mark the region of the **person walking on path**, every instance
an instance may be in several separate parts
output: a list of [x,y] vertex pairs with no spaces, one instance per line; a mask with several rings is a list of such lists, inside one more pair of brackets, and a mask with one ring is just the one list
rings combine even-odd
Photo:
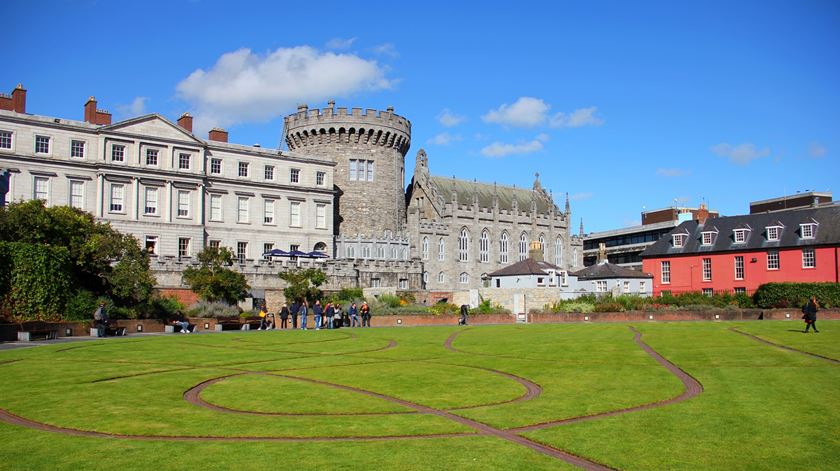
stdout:
[[815,296],[812,295],[809,300],[803,308],[803,318],[805,319],[806,325],[805,333],[809,332],[809,328],[813,327],[814,332],[817,333],[819,332],[816,327],[817,313],[819,309],[819,305],[817,301]]
[[288,318],[290,313],[287,304],[284,302],[281,309],[280,313],[281,325],[280,329],[287,329],[288,327]]
[[109,319],[106,308],[104,302],[100,302],[98,307],[94,313],[94,325],[97,330],[97,337],[105,337],[107,332],[107,327],[109,323]]
[[305,299],[301,304],[299,310],[301,330],[307,330],[307,319],[308,311],[307,302]]
[[370,327],[370,320],[371,318],[370,309],[367,302],[363,302],[360,311],[362,319],[362,327]]
[[348,311],[351,321],[351,327],[357,327],[361,325],[358,318],[358,309],[354,301],[349,308]]
[[320,330],[322,322],[322,307],[319,300],[316,301],[312,308],[313,313],[314,317],[315,326],[315,330]]

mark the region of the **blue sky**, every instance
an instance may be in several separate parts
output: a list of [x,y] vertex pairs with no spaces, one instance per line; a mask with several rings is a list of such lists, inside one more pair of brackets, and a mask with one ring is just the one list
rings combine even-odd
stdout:
[[4,1],[7,24],[0,33],[6,52],[0,72],[0,91],[9,92],[20,81],[28,90],[28,112],[81,120],[83,103],[91,95],[118,120],[153,111],[174,120],[185,110],[192,113],[200,130],[219,125],[229,129],[231,142],[279,146],[283,118],[302,102],[321,107],[332,97],[338,106],[385,109],[389,105],[412,122],[412,144],[406,159],[409,179],[417,150],[426,149],[432,174],[531,187],[536,171],[562,208],[564,193],[571,194],[575,229],[582,217],[588,233],[639,224],[641,210],[705,202],[725,215],[746,213],[748,202],[807,190],[831,191],[840,198],[838,155],[840,151],[840,1],[676,2],[454,2],[260,2],[180,1],[155,2],[49,1]]

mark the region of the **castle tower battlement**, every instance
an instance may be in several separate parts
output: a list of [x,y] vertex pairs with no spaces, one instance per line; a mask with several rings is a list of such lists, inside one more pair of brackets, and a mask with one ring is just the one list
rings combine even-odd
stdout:
[[411,124],[409,120],[394,113],[392,106],[385,111],[356,108],[335,108],[334,102],[330,101],[327,107],[322,109],[311,109],[306,105],[300,105],[297,112],[284,117],[284,138],[289,150],[330,157],[336,164],[333,182],[336,190],[334,209],[334,235],[349,236],[363,234],[402,233],[405,229],[405,156],[410,146]]

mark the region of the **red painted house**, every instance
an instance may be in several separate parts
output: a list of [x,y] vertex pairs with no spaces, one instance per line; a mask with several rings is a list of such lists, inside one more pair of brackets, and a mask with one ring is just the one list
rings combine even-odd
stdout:
[[643,271],[653,274],[653,295],[658,296],[664,291],[675,293],[694,291],[707,293],[722,292],[744,292],[750,294],[762,284],[770,282],[840,282],[840,205],[825,206],[684,222],[642,253]]

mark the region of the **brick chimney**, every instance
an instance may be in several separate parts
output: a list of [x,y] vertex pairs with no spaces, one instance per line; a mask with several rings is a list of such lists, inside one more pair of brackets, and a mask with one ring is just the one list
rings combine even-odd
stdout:
[[223,142],[228,143],[228,132],[221,128],[213,128],[209,133],[208,138],[212,141]]
[[26,113],[26,90],[19,83],[9,96],[0,94],[0,109],[20,113]]
[[705,203],[701,203],[699,208],[696,212],[696,219],[700,225],[704,224],[709,217],[709,212]]
[[97,102],[94,96],[90,96],[84,106],[84,121],[96,125],[111,125],[111,114],[104,110],[97,110]]
[[178,125],[187,131],[191,133],[193,132],[193,117],[188,113],[186,112],[181,115],[177,121]]

